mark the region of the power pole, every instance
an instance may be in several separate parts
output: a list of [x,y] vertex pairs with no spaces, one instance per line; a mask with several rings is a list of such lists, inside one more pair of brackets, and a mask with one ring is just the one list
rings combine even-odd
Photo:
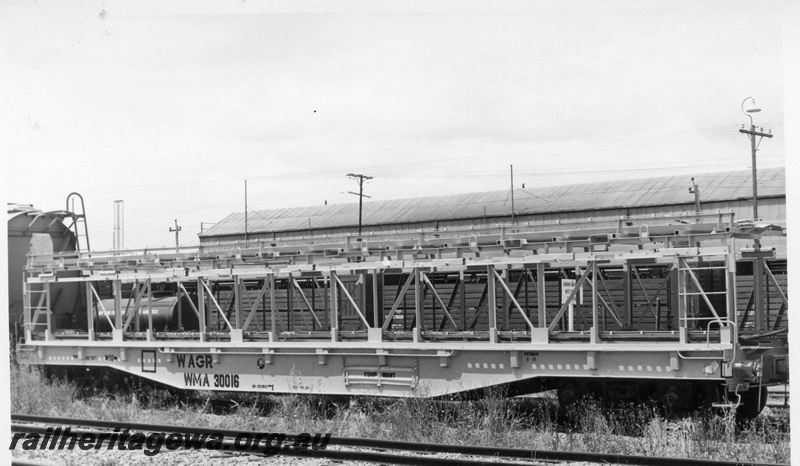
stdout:
[[177,224],[177,220],[175,218],[175,228],[170,228],[169,231],[171,232],[175,232],[175,236],[176,252],[179,252],[179,232],[181,231],[181,227]]
[[[751,143],[752,177],[753,201],[753,223],[755,224],[759,219],[758,209],[757,176],[756,154],[759,146],[764,137],[772,138],[771,129],[767,134],[761,126],[757,132],[753,119],[752,114],[760,112],[762,110],[756,106],[755,101],[752,97],[748,97],[741,104],[742,112],[750,118],[751,125],[749,130],[742,127],[739,132],[747,135]],[[760,239],[754,239],[754,246],[753,275],[753,305],[755,330],[759,331],[767,329],[768,321],[768,316],[764,316],[764,296],[763,291],[764,269],[766,266],[763,255],[761,257],[761,243]],[[752,101],[752,107],[747,110],[744,109],[744,105],[748,100]]]
[[689,188],[689,192],[694,194],[696,213],[696,214],[700,215],[700,194],[699,185],[698,185],[694,182],[695,180],[693,176],[691,179],[693,186],[692,188]]
[[247,181],[245,178],[244,183],[244,191],[245,213],[245,224],[244,239],[245,243],[247,241],[248,227],[248,217],[247,190]]
[[511,217],[513,226],[515,223],[515,214],[514,193],[513,172],[513,165],[514,164],[510,165],[510,170],[511,192],[511,199],[512,215]]
[[363,194],[363,185],[365,180],[369,180],[374,177],[358,174],[348,173],[347,176],[352,178],[356,180],[359,184],[359,192],[357,193],[347,191],[351,194],[359,196],[359,209],[358,232],[359,236],[362,232],[362,211],[363,199],[364,197],[371,198],[370,196]]
[[124,249],[124,200],[114,200],[114,218],[113,241],[113,250],[118,251]]
[[[744,112],[751,120],[750,130],[743,128],[739,130],[740,133],[747,134],[751,144],[752,171],[753,209],[753,221],[755,222],[759,220],[758,209],[757,180],[757,173],[756,154],[761,141],[765,137],[772,138],[771,130],[766,134],[762,126],[757,132],[751,113],[755,113],[761,111],[756,107]],[[749,97],[741,104],[744,109],[744,103],[753,98]],[[752,104],[755,104],[754,99]],[[758,141],[755,140],[758,136]]]

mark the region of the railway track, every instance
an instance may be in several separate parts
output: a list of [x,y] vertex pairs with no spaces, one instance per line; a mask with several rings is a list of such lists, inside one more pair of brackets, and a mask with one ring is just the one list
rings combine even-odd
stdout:
[[[178,438],[207,435],[221,437],[213,449],[210,443],[188,448],[201,449],[210,449],[218,453],[235,453],[267,456],[278,455],[311,458],[324,458],[341,461],[358,461],[385,464],[433,465],[479,465],[498,464],[527,465],[547,463],[574,462],[631,465],[675,466],[686,464],[688,460],[684,458],[649,457],[608,454],[484,447],[476,446],[450,445],[339,437],[316,437],[309,448],[309,440],[301,435],[286,434],[276,443],[277,437],[265,437],[264,433],[243,431],[164,425],[22,415],[12,415],[11,431],[16,435],[33,433],[55,437],[57,428],[70,429],[70,433],[78,436],[91,435],[104,446],[114,441],[113,433],[125,432],[130,437],[136,434],[162,434],[162,440],[171,438],[174,434]],[[768,466],[770,463],[760,463],[710,460],[691,460],[692,464],[706,465]],[[29,461],[17,460],[11,464],[22,466],[36,464]],[[248,439],[246,448],[242,448],[243,439]],[[255,439],[257,446],[253,446],[249,439]]]
[[768,393],[767,406],[774,408],[788,408],[790,403],[788,385],[781,385],[777,386],[768,388]]

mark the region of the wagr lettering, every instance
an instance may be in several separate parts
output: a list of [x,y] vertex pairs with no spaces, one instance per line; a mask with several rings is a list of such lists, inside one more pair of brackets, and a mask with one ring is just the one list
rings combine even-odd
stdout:
[[178,354],[176,358],[178,367],[183,368],[204,368],[213,369],[213,359],[211,355],[194,355]]

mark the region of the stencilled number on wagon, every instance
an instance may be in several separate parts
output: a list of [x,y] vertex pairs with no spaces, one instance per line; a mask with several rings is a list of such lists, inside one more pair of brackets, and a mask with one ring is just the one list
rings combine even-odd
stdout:
[[364,371],[364,377],[378,377],[379,375],[383,378],[396,378],[396,373],[394,372],[380,372],[380,374],[377,371]]
[[214,387],[223,388],[239,388],[239,374],[214,374]]

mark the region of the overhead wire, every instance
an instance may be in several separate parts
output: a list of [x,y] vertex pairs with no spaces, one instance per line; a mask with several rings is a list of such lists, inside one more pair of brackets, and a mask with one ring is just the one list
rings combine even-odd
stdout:
[[[665,143],[675,143],[702,138],[739,135],[732,130],[739,125],[726,125],[722,126],[701,129],[664,133],[653,135],[624,137],[609,139],[590,144],[564,145],[558,148],[550,148],[546,149],[538,148],[477,154],[469,156],[457,156],[458,163],[462,165],[474,160],[483,160],[489,157],[496,157],[502,155],[510,155],[524,153],[537,153],[548,156],[573,154],[599,151],[618,148],[626,148]],[[425,168],[429,169],[438,166],[452,166],[452,158],[437,158],[419,162],[415,161],[388,165],[372,165],[365,168],[376,172],[384,168],[391,171],[382,174],[395,176],[402,173],[406,170],[419,170]]]
[[[441,173],[431,173],[432,168],[448,168],[447,177],[483,178],[506,177],[506,172],[496,172],[452,171],[453,164],[456,160],[461,167],[493,157],[520,154],[540,154],[549,157],[617,149],[632,148],[657,144],[674,144],[697,139],[739,135],[731,130],[741,125],[725,125],[694,130],[676,131],[651,135],[640,135],[611,138],[589,144],[569,144],[554,148],[528,148],[509,151],[431,158],[421,161],[396,162],[367,165],[363,169],[379,177],[403,178],[409,175],[420,178],[439,177]],[[697,163],[675,168],[674,163],[660,161],[634,164],[613,168],[584,166],[577,170],[573,167],[554,169],[538,168],[534,170],[521,167],[517,170],[520,176],[548,176],[652,172],[656,170],[715,169],[741,166],[743,162],[730,162],[730,157],[700,159]],[[282,194],[271,193],[267,201],[257,202],[248,210],[255,212],[262,210],[263,202],[269,202],[274,210],[274,203],[302,197],[313,192],[322,192],[341,185],[344,177],[340,168],[314,170],[303,173],[304,183]],[[213,184],[241,182],[243,178],[228,177],[217,179],[202,179],[113,186],[121,198],[128,192],[151,188],[202,186]],[[231,212],[232,202],[223,198],[216,202],[171,212],[170,216],[206,216]],[[151,230],[161,224],[161,220],[156,219],[137,223],[135,227],[126,228],[130,234]],[[255,176],[247,176],[247,180],[258,181],[282,180],[293,174],[277,173]],[[762,167],[783,156],[783,154],[758,156]],[[106,190],[110,187],[94,186],[87,190]],[[102,229],[98,232],[113,231]],[[769,122],[765,126],[777,123]]]
[[[364,168],[382,176],[395,176],[405,173],[418,173],[423,170],[435,167],[451,167],[455,159],[460,164],[505,155],[537,153],[548,156],[584,153],[619,148],[626,148],[665,143],[674,143],[702,138],[738,135],[733,130],[741,125],[725,125],[691,130],[675,131],[650,135],[636,135],[605,139],[589,144],[566,145],[556,148],[527,148],[518,150],[454,156],[450,157],[431,157],[421,161],[395,162],[384,164],[367,164]],[[131,189],[158,188],[166,186],[184,187],[194,185],[205,185],[213,183],[224,183],[242,181],[243,178],[225,177],[227,178],[174,181],[140,184],[107,186],[97,185],[83,190],[87,191],[105,189]],[[340,174],[341,169],[314,170],[302,173],[306,179],[316,177],[335,176]],[[257,176],[247,176],[248,180],[284,179],[293,174],[277,173]],[[781,125],[783,121],[765,123],[762,125]],[[44,192],[48,190],[36,190],[36,192]]]

